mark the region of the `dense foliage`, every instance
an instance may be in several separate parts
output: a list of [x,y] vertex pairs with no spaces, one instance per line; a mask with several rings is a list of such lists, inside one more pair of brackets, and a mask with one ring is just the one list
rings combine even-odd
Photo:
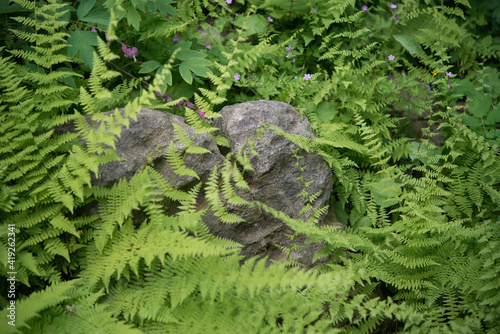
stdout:
[[[17,281],[3,281],[0,297],[0,333],[204,333],[325,332],[500,333],[500,88],[498,67],[500,56],[500,3],[484,0],[404,0],[393,3],[381,0],[133,0],[29,1],[1,2],[0,73],[0,273]],[[317,137],[313,142],[283,133],[300,146],[322,155],[334,173],[335,214],[345,226],[344,231],[293,219],[258,202],[247,202],[236,195],[236,189],[248,187],[236,161],[246,170],[251,170],[248,151],[241,150],[219,170],[214,169],[209,181],[184,192],[172,188],[173,180],[166,180],[149,166],[108,190],[91,185],[91,179],[105,163],[118,159],[114,147],[122,128],[145,106],[181,115],[199,132],[215,133],[209,122],[224,105],[259,99],[280,100],[291,104],[310,120]],[[298,233],[325,244],[315,259],[331,257],[331,263],[306,272],[294,263],[281,263],[265,268],[265,260],[252,259],[241,265],[238,244],[212,236],[201,218],[211,209],[224,224],[239,221],[225,209],[228,203],[260,207],[283,220]],[[179,176],[195,173],[183,165],[184,155],[204,153],[180,127],[176,131],[176,143],[190,148],[182,153],[172,144],[165,157]],[[179,203],[180,213],[170,216],[161,204],[165,197]],[[409,129],[416,116],[426,120],[422,135]],[[58,126],[72,121],[78,133],[60,133]],[[87,217],[85,207],[97,200],[100,213]],[[82,116],[91,114],[102,126],[91,128]],[[105,115],[101,112],[125,106],[124,114]],[[200,208],[195,201],[203,193],[207,200]],[[144,213],[140,221],[131,214],[140,208]],[[227,140],[216,135],[219,146],[227,145]],[[9,317],[15,299],[15,321]]]

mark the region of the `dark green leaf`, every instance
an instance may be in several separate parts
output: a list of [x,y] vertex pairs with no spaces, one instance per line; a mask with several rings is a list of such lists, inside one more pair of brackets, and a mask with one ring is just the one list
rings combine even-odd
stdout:
[[140,73],[148,73],[156,69],[161,66],[161,62],[160,64],[159,62],[154,60],[150,60],[142,64],[140,69],[139,72]]
[[410,35],[400,34],[396,34],[398,35],[393,35],[393,36],[396,40],[397,41],[402,44],[402,45],[411,55],[418,54],[424,53],[424,52],[420,44]]
[[171,4],[175,2],[171,0],[157,0],[156,3],[157,6],[161,13],[164,15],[170,14],[175,16],[178,14],[177,13],[173,7],[169,4]]
[[90,11],[94,6],[95,4],[95,0],[82,0],[79,5],[77,11],[77,16],[80,20],[84,18]]
[[86,22],[105,25],[109,25],[109,12],[104,8],[95,8],[85,17],[79,20]]
[[327,122],[331,120],[332,120],[337,113],[337,111],[334,105],[328,102],[320,102],[316,108],[316,112],[318,117],[319,122]]
[[187,83],[192,84],[193,77],[192,76],[190,71],[188,67],[181,64],[179,67],[179,71],[182,77]]
[[92,67],[94,47],[93,46],[97,45],[97,34],[90,31],[75,30],[71,34],[67,41],[69,46],[67,50],[68,56],[73,57],[78,53],[84,62],[91,67]]

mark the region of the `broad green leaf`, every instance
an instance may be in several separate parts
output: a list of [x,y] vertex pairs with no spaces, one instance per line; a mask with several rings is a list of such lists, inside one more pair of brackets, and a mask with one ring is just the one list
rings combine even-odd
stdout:
[[94,0],[82,0],[79,5],[77,11],[77,16],[80,20],[86,16],[94,6],[96,1]]
[[486,124],[491,125],[496,124],[494,123],[500,122],[500,106],[496,106],[498,107],[496,108],[489,113],[486,120]]
[[[167,85],[170,86],[172,86],[172,76],[170,71],[166,74],[165,79],[163,85],[160,85],[162,91],[165,91],[167,87]],[[156,75],[160,75],[164,67],[164,65],[163,65],[159,67],[156,72]]]
[[263,15],[257,14],[246,16],[240,15],[234,22],[235,25],[244,28],[248,29],[242,33],[243,36],[247,36],[255,34],[264,33],[267,27],[268,23],[267,19]]
[[490,109],[492,101],[492,99],[490,95],[483,95],[481,96],[475,96],[475,100],[474,98],[469,104],[469,109],[471,113],[475,116],[479,118],[483,118],[488,112]]
[[178,14],[177,13],[174,8],[169,4],[176,3],[172,0],[157,0],[156,3],[157,6],[161,13],[164,15],[170,14],[175,16]]
[[196,59],[203,59],[207,55],[198,51],[190,50],[188,48],[184,48],[177,54],[177,58],[181,60],[186,60],[195,58]]
[[151,72],[161,66],[161,62],[160,64],[159,62],[154,60],[150,60],[142,64],[140,68],[139,73],[147,73]]
[[93,56],[94,49],[93,46],[97,45],[97,34],[90,31],[75,30],[71,34],[67,41],[68,45],[67,53],[69,57],[74,57],[78,52],[84,62],[92,68]]
[[139,31],[141,21],[141,17],[137,10],[136,10],[129,2],[130,6],[127,6],[127,20],[128,24],[133,26],[135,30]]
[[305,46],[306,46],[312,41],[316,38],[310,33],[304,33],[303,35],[302,33],[303,40],[304,38]]
[[106,26],[109,25],[109,13],[107,9],[105,8],[96,8],[92,10],[91,10],[89,14],[80,20],[86,22],[90,23],[101,24]]
[[382,207],[388,207],[397,204],[399,200],[397,198],[401,193],[401,189],[399,184],[394,181],[390,179],[384,179],[386,180],[381,180],[377,182],[371,182],[368,186],[372,193],[373,199],[376,204]]
[[334,105],[328,102],[320,102],[316,108],[316,112],[318,117],[319,122],[327,122],[331,120],[332,120],[337,113],[337,111]]
[[187,66],[181,64],[179,67],[179,71],[182,77],[187,83],[192,84],[192,82],[193,78],[189,69]]
[[424,53],[424,51],[421,46],[413,37],[414,36],[403,34],[395,34],[397,35],[393,35],[393,36],[396,40],[397,41],[402,44],[402,45],[409,53],[413,55],[416,54]]
[[182,63],[188,66],[199,66],[197,67],[204,66],[212,66],[213,63],[210,61],[206,59],[202,58],[189,58]]
[[359,219],[353,224],[353,226],[354,228],[367,227],[371,226],[372,224],[371,220],[367,217],[363,217]]

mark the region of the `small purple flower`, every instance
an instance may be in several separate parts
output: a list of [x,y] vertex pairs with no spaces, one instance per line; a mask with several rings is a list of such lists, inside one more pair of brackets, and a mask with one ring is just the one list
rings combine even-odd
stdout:
[[364,5],[361,7],[363,11],[367,11],[368,10],[368,6],[366,5]]
[[272,16],[271,18],[270,16],[267,18],[269,22],[273,22]]
[[397,5],[396,4],[392,4],[391,2],[390,8],[395,9],[397,8]]
[[294,61],[297,59],[293,58],[292,62],[296,62]]
[[167,98],[167,102],[171,102],[172,100],[172,99],[169,95]]
[[451,72],[446,72],[446,76],[451,77],[453,76],[453,73]]
[[447,85],[448,89],[452,88],[451,87],[451,85]]
[[307,80],[311,79],[311,75],[309,74],[305,74],[303,78],[303,79],[307,81]]
[[236,81],[240,80],[241,76],[240,78],[240,74],[236,73],[234,76],[234,78]]
[[226,2],[228,5],[232,3],[232,0],[226,0]]
[[203,119],[205,114],[206,113],[200,110],[202,109],[198,108],[198,113],[201,119],[202,118]]
[[395,55],[394,57],[392,54],[388,56],[389,61],[393,61],[395,59]]
[[122,42],[122,50],[127,57],[128,57],[128,49]]
[[312,13],[315,14],[317,13],[317,8],[313,8]]
[[212,48],[210,44],[208,44],[207,46],[206,44],[206,49],[211,49]]
[[195,110],[195,108],[194,104],[188,101],[187,100],[186,105],[187,107],[192,110]]
[[97,29],[96,31],[95,27],[92,27],[91,32],[96,33],[97,33]]
[[173,40],[174,42],[179,41],[180,41],[180,39],[176,34],[173,38]]
[[288,52],[292,52],[290,51],[294,48],[292,47],[294,46],[290,45],[286,47],[286,49]]
[[[167,93],[164,93],[163,95],[158,91],[155,92],[155,93],[157,97],[162,99],[163,102],[165,102],[165,98],[167,97]],[[170,100],[171,102],[171,99],[172,98],[168,97]]]
[[294,75],[294,79],[297,79],[299,77],[295,76]]

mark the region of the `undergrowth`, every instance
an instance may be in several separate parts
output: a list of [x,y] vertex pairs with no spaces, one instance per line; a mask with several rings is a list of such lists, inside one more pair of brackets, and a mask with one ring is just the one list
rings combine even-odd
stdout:
[[[499,5],[480,0],[429,1],[282,0],[108,1],[84,0],[72,3],[18,0],[1,6],[0,67],[0,273],[5,277],[0,296],[1,333],[223,333],[300,332],[339,333],[388,331],[416,333],[500,333],[500,228],[499,75],[500,41],[497,35]],[[144,106],[184,116],[197,133],[212,133],[220,146],[228,145],[226,139],[216,135],[211,123],[223,106],[258,99],[280,100],[292,105],[308,118],[317,136],[313,141],[265,123],[245,147],[251,148],[264,131],[274,131],[307,150],[321,155],[334,172],[334,211],[345,229],[315,224],[320,213],[316,211],[306,223],[258,202],[248,202],[236,194],[237,188],[249,188],[242,174],[252,169],[249,153],[243,149],[227,157],[222,169],[214,168],[208,181],[183,192],[149,166],[107,190],[91,184],[102,165],[119,159],[114,148],[121,132]],[[211,209],[223,224],[242,221],[226,209],[231,204],[253,206],[272,214],[312,242],[325,243],[314,259],[331,258],[330,262],[307,271],[283,262],[266,267],[266,261],[253,258],[241,265],[240,244],[213,236],[201,219]],[[171,143],[165,158],[178,175],[198,176],[184,164],[185,154],[206,154],[181,128],[175,128],[175,141],[189,148],[181,152]],[[173,215],[162,205],[164,198],[180,203],[179,213]],[[77,132],[60,134],[59,126],[72,121]],[[425,121],[421,132],[407,131],[414,119]],[[97,201],[100,213],[88,216],[84,208]],[[85,116],[90,114],[99,127],[87,123]],[[140,209],[145,213],[140,220],[132,213]],[[201,195],[207,199],[202,206],[196,206]],[[314,198],[300,212],[308,213]],[[125,106],[123,112],[102,113]]]

